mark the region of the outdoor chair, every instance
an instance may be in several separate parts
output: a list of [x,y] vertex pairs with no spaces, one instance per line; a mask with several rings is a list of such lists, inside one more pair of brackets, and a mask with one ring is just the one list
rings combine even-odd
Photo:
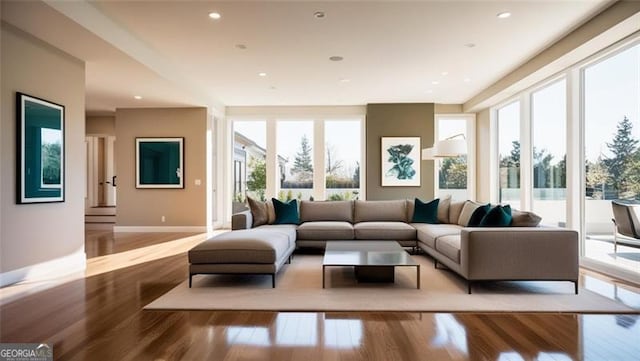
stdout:
[[614,224],[614,253],[617,252],[617,247],[618,243],[633,247],[640,247],[640,205],[636,204],[625,204],[614,201],[612,201],[612,205],[614,218],[612,220]]

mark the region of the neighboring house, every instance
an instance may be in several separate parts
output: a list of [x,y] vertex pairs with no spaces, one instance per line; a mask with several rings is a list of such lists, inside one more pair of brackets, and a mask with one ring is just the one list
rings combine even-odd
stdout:
[[[238,132],[234,132],[234,145],[233,168],[233,190],[234,200],[239,195],[241,195],[243,199],[247,191],[246,186],[247,179],[251,173],[251,169],[246,166],[252,158],[266,160],[266,149],[256,144],[253,140]],[[284,179],[285,175],[285,166],[288,160],[278,154],[278,167],[280,175],[280,179]]]

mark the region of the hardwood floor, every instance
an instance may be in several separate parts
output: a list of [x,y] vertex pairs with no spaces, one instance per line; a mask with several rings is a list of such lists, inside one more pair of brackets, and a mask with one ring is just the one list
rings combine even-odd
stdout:
[[[519,313],[381,313],[377,312],[341,313],[218,312],[208,311],[146,311],[141,308],[187,278],[187,260],[185,250],[200,239],[192,234],[130,234],[123,238],[109,234],[87,234],[87,248],[96,250],[97,259],[113,257],[120,266],[104,268],[104,264],[89,261],[88,276],[25,297],[2,306],[0,310],[0,342],[46,342],[53,346],[55,359],[68,360],[411,360],[638,360],[640,353],[640,315],[523,314]],[[109,250],[93,243],[104,241],[122,243]],[[625,288],[627,300],[637,301],[638,294],[631,288]],[[141,257],[137,250],[154,256],[141,262],[131,262]],[[157,250],[163,247],[171,250],[167,255]],[[613,282],[601,281],[608,287],[614,287]]]

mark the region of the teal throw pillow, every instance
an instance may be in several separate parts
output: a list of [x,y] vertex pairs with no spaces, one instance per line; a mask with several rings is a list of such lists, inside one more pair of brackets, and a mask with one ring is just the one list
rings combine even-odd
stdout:
[[275,214],[275,219],[274,224],[299,224],[299,218],[297,202],[295,199],[288,202],[284,202],[277,200],[279,199],[272,198]]
[[467,227],[475,227],[479,226],[482,220],[487,214],[490,210],[491,209],[490,204],[486,204],[477,208],[472,214],[467,225]]
[[438,224],[438,211],[439,199],[435,199],[427,203],[423,202],[419,199],[415,197],[414,208],[414,212],[412,220],[413,223],[421,223]]
[[481,221],[480,224],[481,227],[509,227],[512,221],[511,209],[510,205],[506,205],[502,206],[501,205],[497,205],[490,210]]

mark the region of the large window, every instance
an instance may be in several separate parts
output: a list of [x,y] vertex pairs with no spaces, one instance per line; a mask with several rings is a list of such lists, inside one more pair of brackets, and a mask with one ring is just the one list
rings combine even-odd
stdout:
[[363,162],[362,141],[363,123],[362,116],[350,115],[339,117],[333,114],[329,117],[310,116],[302,112],[294,118],[290,118],[291,107],[282,112],[287,113],[286,117],[279,118],[275,116],[268,117],[257,114],[251,118],[232,119],[234,139],[233,156],[231,167],[234,212],[240,211],[247,196],[263,200],[273,197],[283,200],[340,200],[363,199]]
[[520,205],[520,102],[513,102],[499,109],[497,113],[498,115],[499,169],[499,201],[502,203],[508,203],[518,209]]
[[[451,195],[453,199],[460,200],[465,200],[471,198],[468,189],[468,163],[467,165],[468,153],[457,157],[435,158],[437,173],[437,192],[436,196],[441,198],[447,195]],[[464,117],[448,116],[436,116],[436,140],[455,139],[468,139],[467,128],[468,119]]]
[[336,120],[324,122],[325,146],[325,182],[326,186],[325,197],[329,200],[337,200],[358,199],[360,196],[360,177],[361,147],[361,122],[358,120]]
[[233,201],[237,204],[243,204],[247,195],[257,199],[264,200],[266,195],[266,122],[263,120],[234,122],[233,168]]
[[533,144],[533,161],[532,165],[533,187],[533,210],[541,216],[544,224],[562,226],[566,225],[566,81],[563,79],[532,93],[531,98],[531,109]]
[[276,144],[277,154],[284,162],[283,172],[279,173],[280,189],[276,197],[282,200],[301,199],[307,200],[312,198],[313,194],[314,162],[314,153],[313,149],[314,139],[314,125],[313,121],[301,120],[280,120],[277,124]]
[[619,53],[583,69],[584,84],[585,174],[585,227],[587,239],[585,243],[585,256],[606,263],[614,262],[617,266],[638,271],[640,253],[636,248],[618,247],[618,253],[613,253],[612,238],[612,200],[635,203],[640,200],[640,116],[640,44]]

